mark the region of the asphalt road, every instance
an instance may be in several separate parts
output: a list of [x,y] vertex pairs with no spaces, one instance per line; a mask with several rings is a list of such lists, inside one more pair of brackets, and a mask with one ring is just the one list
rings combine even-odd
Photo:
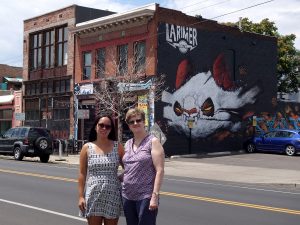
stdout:
[[[277,187],[265,185],[238,183],[173,176],[166,176],[163,184],[158,219],[158,224],[165,225],[193,225],[197,224],[204,225],[251,225],[255,224],[266,225],[298,225],[300,220],[300,190],[291,186]],[[77,185],[76,180],[78,169],[78,165],[50,164],[43,164],[38,162],[24,161],[20,162],[12,160],[0,159],[0,217],[1,225],[19,225],[23,224],[40,225],[60,224],[69,225],[86,224],[82,218],[77,217]],[[120,225],[125,225],[124,218],[120,218]]]

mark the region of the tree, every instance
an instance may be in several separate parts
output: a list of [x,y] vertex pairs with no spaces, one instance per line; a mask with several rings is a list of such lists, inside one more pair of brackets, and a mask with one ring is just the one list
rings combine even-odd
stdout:
[[[273,36],[277,37],[278,41],[277,43],[278,51],[277,77],[278,83],[278,92],[287,93],[297,92],[300,85],[299,80],[297,78],[297,74],[299,77],[298,69],[300,65],[299,54],[299,50],[296,50],[294,43],[296,37],[294,34],[284,35],[279,34],[278,30],[274,22],[270,21],[267,18],[258,23],[254,23],[247,18],[243,18],[240,22],[241,22],[241,27],[243,31],[252,32],[265,35]],[[239,22],[233,23],[228,22],[224,25],[234,26],[238,26]]]
[[109,62],[115,73],[114,75],[108,74],[100,63],[96,70],[98,73],[102,74],[103,78],[95,87],[94,93],[97,103],[98,101],[97,114],[106,113],[113,114],[118,120],[118,137],[119,141],[122,141],[122,135],[123,122],[125,118],[125,114],[128,109],[137,106],[137,96],[151,93],[155,101],[161,98],[161,94],[163,90],[165,81],[165,75],[153,76],[146,76],[146,68],[151,64],[147,61],[146,56],[145,48],[140,46],[141,47],[135,46],[133,56],[131,60],[128,60],[128,53],[126,49],[124,50],[123,54],[119,52],[119,57],[117,60],[114,53],[115,49],[107,52],[106,57],[106,62]]

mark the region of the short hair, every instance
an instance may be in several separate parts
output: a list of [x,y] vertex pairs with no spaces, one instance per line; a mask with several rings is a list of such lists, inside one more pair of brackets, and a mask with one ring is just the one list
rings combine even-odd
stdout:
[[109,119],[111,123],[111,130],[108,136],[108,139],[115,141],[116,141],[116,133],[114,123],[112,117],[109,115],[103,115],[96,117],[96,118],[92,127],[90,131],[88,141],[91,142],[96,140],[97,138],[97,134],[96,129],[95,129],[100,119],[105,117],[109,118]]
[[145,112],[142,110],[138,108],[131,108],[133,109],[129,109],[126,114],[125,119],[126,123],[128,123],[131,118],[136,116],[140,115],[142,120],[145,121]]

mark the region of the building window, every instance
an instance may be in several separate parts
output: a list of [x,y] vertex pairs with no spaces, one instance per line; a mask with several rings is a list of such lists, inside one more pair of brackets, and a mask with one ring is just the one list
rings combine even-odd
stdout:
[[91,79],[91,52],[84,52],[83,55],[83,75],[82,80],[87,80]]
[[145,66],[146,60],[146,42],[144,41],[134,42],[134,73],[144,73],[146,65]]
[[106,53],[105,48],[101,48],[97,50],[96,63],[96,78],[100,78],[105,77],[105,65]]
[[66,80],[66,92],[70,92],[70,80]]
[[123,76],[127,74],[128,70],[128,45],[126,44],[124,45],[122,45],[118,46],[118,69],[117,74]]
[[67,65],[68,55],[67,56],[68,46],[68,29],[65,25],[64,27],[55,28],[30,35],[30,54],[29,52],[30,60],[29,64],[30,66],[30,71],[41,69],[46,68],[44,69],[52,68],[56,66],[60,66]]
[[31,87],[31,95],[35,95],[36,93],[36,84],[32,84]]
[[58,99],[54,99],[53,104],[53,119],[56,120],[66,120],[70,118],[70,100],[67,98],[56,98]]
[[35,70],[41,68],[42,66],[42,34],[40,33],[41,34],[36,34],[32,36],[31,35],[30,46],[31,46],[30,51],[30,59],[31,63],[30,66],[31,70]]
[[41,87],[42,91],[43,94],[47,93],[47,89],[48,91],[47,86],[47,82],[43,82],[42,85],[42,89]]
[[48,84],[48,93],[52,93],[53,91],[53,81],[49,81]]
[[25,101],[25,119],[28,120],[38,120],[40,119],[39,108],[40,107],[39,100],[37,99],[29,99]]
[[47,31],[45,34],[45,68],[53,68],[54,66],[54,58],[55,60],[54,53],[54,48],[55,34],[54,30],[50,30],[52,31]]
[[60,93],[60,81],[54,81],[55,94],[56,93]]
[[57,35],[58,39],[57,46],[57,64],[58,66],[67,65],[67,61],[68,57],[67,58],[68,40],[68,28],[66,27],[62,27],[57,30]]
[[26,84],[25,87],[26,92],[25,90],[26,94],[26,95],[30,95],[31,93],[31,85],[30,84]]
[[65,92],[66,90],[66,83],[65,85],[66,81],[65,80],[61,80],[60,83],[60,90],[61,92]]

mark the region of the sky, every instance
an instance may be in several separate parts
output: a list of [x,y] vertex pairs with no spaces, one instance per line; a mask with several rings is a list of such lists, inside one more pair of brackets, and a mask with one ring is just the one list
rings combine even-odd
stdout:
[[[203,18],[215,20],[219,22],[237,22],[240,17],[246,17],[253,22],[259,22],[263,19],[267,18],[275,23],[279,33],[283,35],[292,34],[296,35],[295,47],[300,51],[300,0],[188,0],[158,0],[154,3],[158,3],[162,7],[170,8],[181,11],[186,14],[191,15],[201,15]],[[2,0],[0,8],[0,64],[5,64],[13,66],[22,66],[23,50],[23,21],[27,19],[31,18],[75,4],[77,5],[99,9],[108,10],[116,12],[123,12],[129,10],[148,4],[153,3],[155,1],[141,0],[74,0],[61,0],[57,1],[49,0]]]

